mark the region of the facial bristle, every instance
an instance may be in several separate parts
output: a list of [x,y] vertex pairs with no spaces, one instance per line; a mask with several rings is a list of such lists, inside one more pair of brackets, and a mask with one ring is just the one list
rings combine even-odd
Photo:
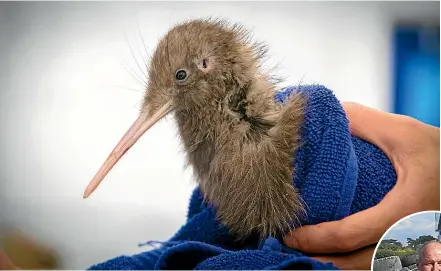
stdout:
[[[263,42],[255,41],[252,33],[241,24],[218,18],[206,18],[197,20],[190,20],[174,26],[160,41],[149,66],[149,82],[143,106],[152,114],[167,101],[172,100],[175,107],[175,116],[188,163],[194,169],[196,181],[203,191],[207,201],[214,205],[221,222],[241,239],[256,231],[262,238],[276,235],[284,232],[294,225],[305,212],[302,200],[292,181],[294,152],[299,148],[300,128],[302,124],[304,100],[299,95],[291,97],[285,105],[280,105],[273,99],[276,92],[275,82],[280,83],[280,78],[262,68],[268,53],[268,46]],[[184,82],[176,82],[174,76],[177,69],[187,69],[190,77]],[[207,64],[211,65],[209,72],[199,70]],[[205,58],[210,58],[210,62],[205,62]]]

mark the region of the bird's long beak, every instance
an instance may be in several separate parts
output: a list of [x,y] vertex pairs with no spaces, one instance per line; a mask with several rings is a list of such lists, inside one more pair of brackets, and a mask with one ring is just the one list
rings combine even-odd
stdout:
[[136,120],[128,130],[115,147],[94,177],[89,184],[84,193],[83,198],[89,197],[91,193],[95,190],[105,177],[114,166],[121,158],[141,137],[141,136],[157,122],[173,109],[171,101],[169,101],[163,106],[149,119],[145,113],[141,113]]

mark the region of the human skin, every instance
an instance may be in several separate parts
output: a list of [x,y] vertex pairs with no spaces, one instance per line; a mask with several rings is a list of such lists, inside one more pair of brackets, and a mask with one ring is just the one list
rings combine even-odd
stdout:
[[309,253],[325,255],[313,257],[321,261],[331,262],[341,269],[370,269],[373,254],[375,249],[375,245],[386,231],[396,222],[406,216],[421,211],[440,210],[440,132],[439,128],[428,125],[410,117],[381,111],[352,102],[342,104],[349,120],[351,134],[367,141],[377,146],[387,155],[394,167],[397,174],[397,182],[395,186],[384,198],[380,203],[373,207],[347,217],[339,221],[327,222],[295,229],[286,236],[284,241],[287,246]]
[[419,255],[418,264],[417,262],[418,270],[421,271],[441,270],[441,243],[437,242],[433,242],[426,245],[425,245]]
[[[439,128],[427,125],[412,118],[380,111],[355,103],[350,102],[351,103],[342,103],[350,123],[350,130],[352,134],[369,142],[381,148],[391,161],[397,173],[397,184],[378,205],[335,222],[329,222],[298,228],[285,238],[286,245],[306,252],[323,254],[327,255],[313,257],[324,262],[331,262],[341,269],[370,269],[373,254],[375,249],[375,245],[387,229],[400,219],[408,215],[419,211],[440,209],[440,163],[439,156],[440,134]],[[0,251],[0,269],[19,269]],[[331,255],[329,254],[346,252],[340,255]]]

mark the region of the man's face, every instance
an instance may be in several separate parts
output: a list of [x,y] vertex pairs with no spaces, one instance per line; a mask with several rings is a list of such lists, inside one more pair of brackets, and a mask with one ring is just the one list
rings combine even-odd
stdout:
[[419,271],[428,271],[441,270],[441,244],[435,243],[431,243],[426,246],[422,252],[421,258],[419,259],[418,263],[418,267]]

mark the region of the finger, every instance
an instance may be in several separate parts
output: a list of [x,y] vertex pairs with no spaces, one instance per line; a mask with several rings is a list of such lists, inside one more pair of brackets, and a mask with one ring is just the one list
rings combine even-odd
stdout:
[[285,237],[284,241],[287,246],[309,253],[330,253],[349,252],[375,243],[379,241],[386,230],[399,220],[412,212],[414,208],[409,208],[408,204],[404,201],[397,201],[398,196],[401,186],[397,186],[390,191],[380,203],[375,206],[349,216],[341,220],[337,221],[326,222],[315,225],[304,226],[293,230]]
[[349,126],[351,134],[368,142],[378,147],[388,155],[392,153],[392,149],[397,140],[397,135],[403,134],[403,121],[409,119],[400,115],[384,112],[373,108],[367,107],[361,104],[353,102],[343,102],[342,106],[346,113],[349,122]]
[[369,246],[353,253],[345,255],[326,256],[322,256],[312,257],[312,258],[322,262],[327,263],[331,262],[335,266],[343,270],[370,270],[372,262],[373,255],[375,251],[375,246]]

